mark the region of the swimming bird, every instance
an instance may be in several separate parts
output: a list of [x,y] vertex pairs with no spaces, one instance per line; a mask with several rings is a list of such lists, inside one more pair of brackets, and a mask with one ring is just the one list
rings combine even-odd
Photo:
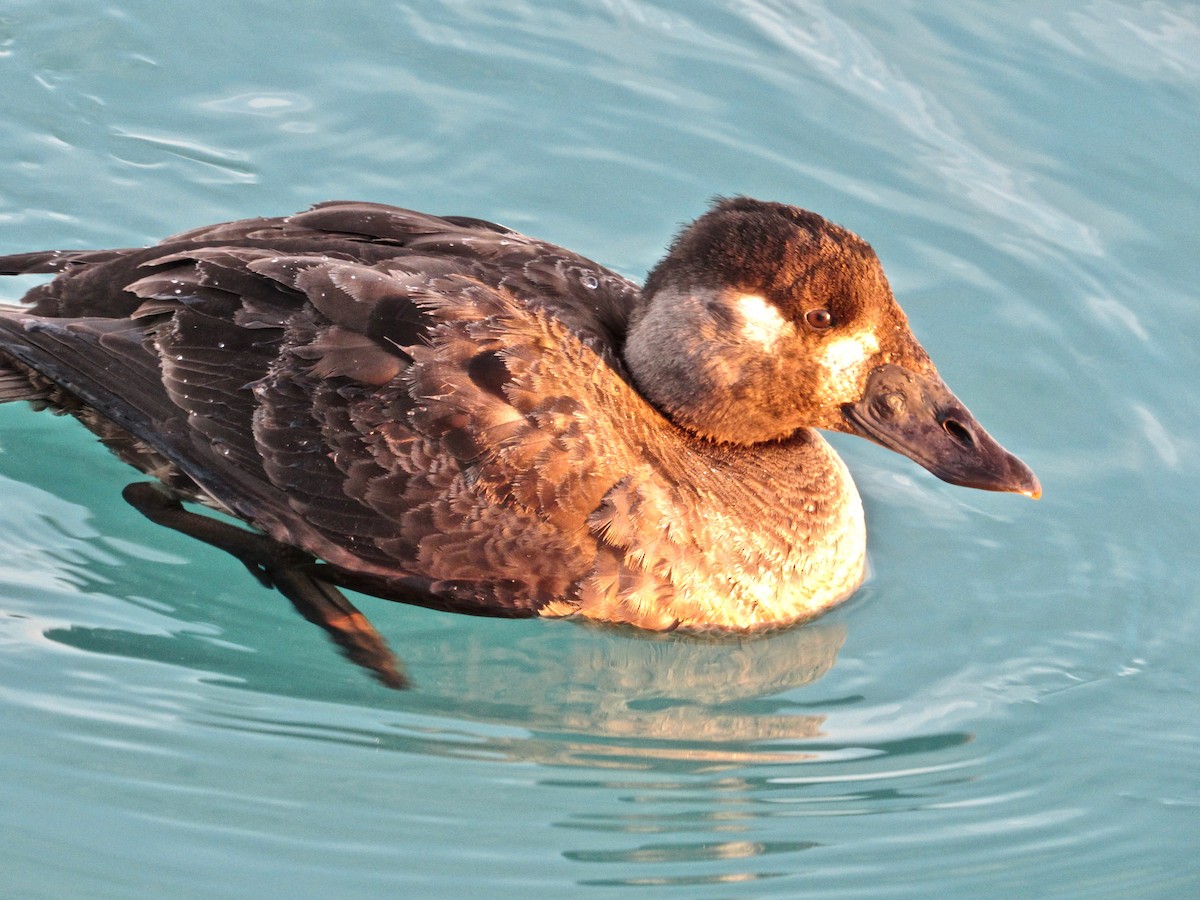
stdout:
[[[902,454],[955,485],[1040,496],[1034,472],[993,440],[944,383],[907,323],[871,246],[850,231],[798,207],[737,197],[722,199],[680,232],[642,286],[580,255],[487,221],[360,202],[327,202],[290,217],[249,219],[195,229],[140,249],[37,252],[0,257],[0,274],[52,273],[57,277],[0,309],[0,401],[24,400],[77,418],[121,458],[155,480],[128,486],[124,497],[151,519],[227,550],[329,632],[347,654],[394,687],[405,682],[398,661],[338,587],[448,611],[501,616],[577,617],[650,629],[758,630],[807,621],[849,597],[864,579],[866,536],[862,504],[846,466],[816,429],[855,433]],[[252,531],[184,508],[192,500],[242,520]]]

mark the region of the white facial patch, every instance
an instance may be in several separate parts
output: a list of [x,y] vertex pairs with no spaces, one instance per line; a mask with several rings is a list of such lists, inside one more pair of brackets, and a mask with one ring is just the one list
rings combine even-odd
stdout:
[[794,333],[794,325],[785,318],[776,306],[761,296],[748,294],[736,298],[735,305],[741,318],[741,335],[746,341],[757,345],[765,351],[772,352],[779,340]]
[[857,384],[863,367],[872,356],[879,351],[879,344],[874,335],[868,332],[861,332],[832,339],[824,348],[820,357],[821,364],[829,374],[830,381],[841,384]]

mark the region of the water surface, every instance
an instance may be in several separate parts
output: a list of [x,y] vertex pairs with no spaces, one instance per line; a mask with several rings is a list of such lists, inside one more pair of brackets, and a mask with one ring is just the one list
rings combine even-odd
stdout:
[[[402,695],[373,684],[234,561],[149,524],[119,500],[130,472],[71,421],[0,406],[0,756],[5,766],[0,882],[12,896],[291,896],[635,894],[657,889],[680,896],[1187,896],[1200,890],[1200,661],[1196,530],[1200,309],[1196,298],[1200,187],[1200,11],[1195,4],[1098,0],[1041,6],[978,3],[640,2],[209,3],[195,9],[138,0],[42,2],[0,8],[0,251],[140,245],[203,222],[294,211],[320,199],[357,198],[495,219],[642,277],[676,229],[716,194],[743,193],[812,207],[873,242],[918,333],[956,393],[1043,478],[1043,502],[955,489],[863,440],[837,439],[868,505],[873,576],[858,598],[814,626],[755,640],[705,642],[548,622],[480,621],[358,598],[418,682]],[[0,297],[12,299],[34,281],[6,279]]]

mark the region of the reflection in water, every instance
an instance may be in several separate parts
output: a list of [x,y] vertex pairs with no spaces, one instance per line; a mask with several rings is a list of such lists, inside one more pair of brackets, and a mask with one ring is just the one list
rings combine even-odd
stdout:
[[734,741],[817,734],[817,723],[810,720],[801,730],[791,715],[778,716],[774,705],[758,700],[818,680],[832,667],[846,634],[840,625],[817,625],[760,636],[712,636],[666,635],[592,626],[575,627],[547,643],[548,628],[519,641],[500,682],[488,668],[465,671],[463,680],[452,687],[457,697],[442,700],[469,707],[499,703],[522,707],[525,727],[615,739],[630,737],[647,740]]
[[[757,637],[724,638],[653,634],[563,623],[518,623],[522,636],[502,642],[491,629],[463,631],[454,623],[441,633],[394,638],[423,680],[407,695],[377,691],[375,697],[403,707],[401,716],[364,710],[370,721],[358,728],[275,718],[261,708],[252,715],[230,711],[208,722],[227,729],[336,742],[433,757],[552,766],[555,776],[542,767],[529,796],[554,797],[551,825],[569,837],[559,853],[578,866],[580,886],[626,886],[731,884],[784,877],[796,870],[793,855],[821,846],[819,823],[829,816],[912,808],[927,800],[910,788],[841,783],[824,768],[800,783],[795,766],[824,762],[843,774],[846,765],[885,781],[896,762],[889,757],[964,745],[965,735],[946,736],[937,747],[848,747],[822,734],[825,715],[815,715],[787,694],[819,679],[832,668],[846,637],[844,626],[830,622]],[[906,766],[901,781],[961,779],[961,774]],[[792,840],[760,840],[763,824],[791,819]]]
[[[626,851],[570,851],[563,855],[578,862],[631,864],[650,863],[671,864],[703,863],[718,860],[741,860],[773,855],[794,853],[821,846],[818,842],[775,842],[728,841],[723,842],[696,844],[650,844]],[[684,886],[717,883],[737,883],[785,876],[787,871],[740,872],[719,872],[708,875],[656,876],[628,877],[616,879],[590,879],[580,882],[587,885],[637,886],[666,885]]]
[[397,751],[593,767],[709,771],[750,762],[793,762],[811,758],[805,749],[787,744],[818,737],[824,717],[805,713],[775,695],[814,682],[832,667],[846,634],[841,625],[817,625],[760,636],[716,637],[646,634],[631,631],[548,623],[525,625],[532,632],[513,642],[486,641],[475,633],[465,638],[455,627],[433,639],[403,641],[414,670],[425,674],[415,690],[395,698],[406,714],[404,724],[358,728],[266,719],[236,711],[220,717],[222,727],[368,745]]
[[[555,823],[558,828],[581,833],[576,848],[565,851],[564,857],[581,863],[608,864],[613,875],[598,878],[594,869],[580,883],[602,885],[696,884],[753,881],[796,873],[804,864],[780,861],[779,857],[828,846],[832,822],[850,817],[904,814],[940,807],[946,796],[960,793],[978,777],[983,761],[959,758],[949,763],[941,753],[924,765],[903,764],[880,746],[881,754],[851,776],[846,773],[847,764],[805,765],[805,777],[794,777],[795,767],[758,757],[747,760],[740,771],[760,774],[685,775],[674,779],[573,780],[543,781],[542,786],[577,791],[581,807],[568,817]],[[968,735],[943,734],[940,749],[961,748],[970,740]],[[760,834],[789,834],[790,841],[755,840]]]

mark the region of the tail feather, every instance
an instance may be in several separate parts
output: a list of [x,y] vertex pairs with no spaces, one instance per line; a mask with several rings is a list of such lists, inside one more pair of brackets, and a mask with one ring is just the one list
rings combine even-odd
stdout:
[[0,257],[0,275],[16,275],[54,273],[60,271],[67,261],[67,255],[59,251],[41,251],[37,252],[14,254]]
[[51,274],[60,272],[70,264],[85,262],[90,263],[101,262],[111,259],[125,251],[118,250],[76,251],[49,250],[0,256],[0,275]]

